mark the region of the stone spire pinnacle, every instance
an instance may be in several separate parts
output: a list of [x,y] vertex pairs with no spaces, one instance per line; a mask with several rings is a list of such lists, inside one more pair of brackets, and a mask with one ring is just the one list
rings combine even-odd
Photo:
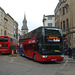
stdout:
[[26,14],[24,12],[24,20],[26,20]]
[[28,32],[27,22],[25,13],[24,15],[23,24],[21,31],[22,30],[24,34]]

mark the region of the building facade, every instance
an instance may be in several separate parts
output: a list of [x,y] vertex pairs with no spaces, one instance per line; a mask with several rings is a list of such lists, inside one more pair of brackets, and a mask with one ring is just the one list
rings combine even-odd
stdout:
[[53,15],[43,15],[43,26],[55,27],[55,16]]
[[27,34],[28,33],[28,29],[27,24],[26,16],[24,15],[23,25],[21,30],[22,32],[22,34]]
[[75,0],[59,0],[59,4],[58,2],[56,9],[55,10],[55,26],[58,27],[62,28],[64,40],[66,46],[70,46],[75,47]]
[[20,36],[22,36],[23,35],[21,31],[21,30],[18,29],[18,42],[20,38]]
[[18,24],[9,14],[5,13],[5,12],[0,6],[0,36],[10,36],[10,37],[18,39]]

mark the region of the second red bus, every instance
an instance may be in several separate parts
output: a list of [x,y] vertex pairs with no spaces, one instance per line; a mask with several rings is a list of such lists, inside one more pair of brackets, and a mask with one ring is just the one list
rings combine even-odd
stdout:
[[14,39],[8,36],[0,36],[0,54],[11,53],[12,53],[12,49],[14,52],[15,54],[17,49],[18,51],[18,43],[17,39]]

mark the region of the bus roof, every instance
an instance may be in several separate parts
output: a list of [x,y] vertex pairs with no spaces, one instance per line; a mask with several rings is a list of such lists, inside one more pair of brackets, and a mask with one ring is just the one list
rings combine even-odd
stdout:
[[1,37],[6,37],[11,38],[17,40],[16,38],[13,38],[9,36],[0,36]]
[[31,37],[27,37],[29,33],[29,35],[30,35],[35,32],[39,30],[38,29],[46,28],[44,29],[48,28],[46,29],[57,30],[61,30],[61,28],[55,27],[43,26],[41,26],[33,30],[28,33],[21,36],[20,35],[20,39],[27,39]]
[[[62,28],[54,27],[45,26],[42,26],[38,27],[39,28],[51,28],[60,29]],[[35,30],[35,29],[34,28],[34,30]],[[33,31],[33,30],[32,29],[32,31]],[[37,28],[36,28],[36,29],[37,29]]]

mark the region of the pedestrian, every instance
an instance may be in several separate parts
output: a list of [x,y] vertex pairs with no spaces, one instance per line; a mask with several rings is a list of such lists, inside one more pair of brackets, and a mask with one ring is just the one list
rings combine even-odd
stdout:
[[72,58],[72,52],[71,45],[68,49],[68,57],[71,58]]
[[72,49],[72,54],[74,60],[75,58],[75,47]]

